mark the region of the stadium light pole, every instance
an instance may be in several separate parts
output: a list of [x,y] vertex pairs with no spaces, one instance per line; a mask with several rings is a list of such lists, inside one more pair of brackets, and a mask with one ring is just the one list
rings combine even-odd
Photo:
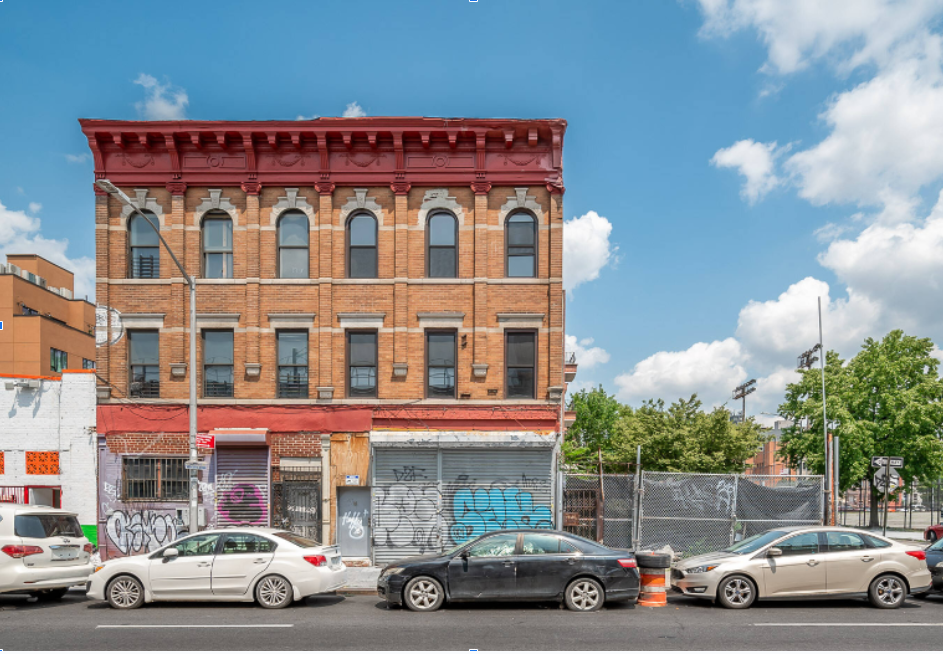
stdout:
[[[132,201],[130,197],[107,179],[100,179],[95,182],[96,186],[144,218],[147,223],[155,232],[189,286],[189,376],[189,463],[198,464],[196,439],[197,429],[197,396],[195,363],[196,359],[196,292],[195,279],[187,273],[161,234],[157,225],[151,222],[150,218]],[[198,471],[192,466],[189,472],[189,534],[195,534],[199,531],[198,516]]]

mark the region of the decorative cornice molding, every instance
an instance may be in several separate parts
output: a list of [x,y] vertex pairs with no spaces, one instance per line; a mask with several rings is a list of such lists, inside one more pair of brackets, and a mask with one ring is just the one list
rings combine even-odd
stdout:
[[256,196],[260,194],[262,187],[261,183],[254,181],[246,181],[241,184],[242,190],[248,195]]
[[490,191],[492,187],[492,183],[485,181],[473,181],[470,186],[475,195],[487,195]]
[[322,196],[328,196],[332,195],[336,187],[335,183],[328,181],[323,181],[319,182],[316,182],[314,186],[318,192]]
[[184,196],[187,188],[187,183],[180,181],[172,181],[165,184],[166,190],[174,196]]
[[228,198],[222,197],[222,189],[208,189],[210,196],[209,198],[202,198],[201,204],[196,207],[194,211],[194,226],[199,227],[204,214],[213,210],[218,210],[229,214],[233,221],[233,226],[238,225],[238,211]]
[[537,219],[538,224],[546,224],[543,209],[536,201],[536,196],[528,195],[529,188],[525,187],[515,187],[515,196],[508,196],[508,201],[500,207],[499,216],[499,224],[503,230],[506,217],[513,211],[522,209],[527,210],[533,213]]
[[355,196],[349,197],[347,202],[340,207],[339,225],[344,226],[349,215],[355,211],[362,210],[372,213],[377,219],[379,225],[383,227],[384,221],[384,212],[382,206],[377,203],[375,197],[368,197],[369,188],[354,188]]
[[315,211],[313,206],[309,204],[305,196],[298,196],[299,188],[285,188],[286,196],[279,197],[277,203],[273,205],[271,210],[270,223],[274,227],[277,223],[278,217],[284,212],[290,210],[299,210],[306,214],[309,220],[309,230],[313,230],[316,228],[315,221]]
[[455,197],[448,194],[449,188],[441,188],[437,189],[430,189],[426,191],[419,211],[417,225],[424,229],[429,212],[436,209],[442,209],[451,212],[457,218],[459,225],[465,225],[463,207],[457,202]]
[[[141,209],[153,213],[157,218],[160,226],[164,227],[164,215],[162,205],[158,204],[155,198],[149,197],[147,188],[134,188],[135,201],[135,205]],[[121,215],[122,219],[126,221],[134,211],[129,205],[122,205]]]
[[389,186],[395,195],[407,195],[412,187],[411,183],[404,181],[395,181]]

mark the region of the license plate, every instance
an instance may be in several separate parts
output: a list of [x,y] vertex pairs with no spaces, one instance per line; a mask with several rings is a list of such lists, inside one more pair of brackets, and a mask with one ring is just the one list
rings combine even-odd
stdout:
[[79,549],[74,547],[62,548],[52,548],[52,560],[73,560],[79,558]]

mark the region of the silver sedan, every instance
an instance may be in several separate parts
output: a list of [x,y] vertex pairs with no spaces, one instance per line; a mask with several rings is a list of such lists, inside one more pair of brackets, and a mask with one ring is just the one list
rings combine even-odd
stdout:
[[808,597],[816,599],[827,598],[866,597],[877,608],[898,608],[908,596],[930,589],[931,579],[923,549],[903,545],[864,531],[839,527],[780,527],[751,537],[723,550],[685,559],[672,566],[672,588],[688,596],[712,599],[729,608],[746,609],[759,599]]

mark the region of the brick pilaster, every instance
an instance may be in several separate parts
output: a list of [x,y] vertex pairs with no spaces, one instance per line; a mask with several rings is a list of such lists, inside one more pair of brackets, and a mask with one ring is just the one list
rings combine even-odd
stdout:
[[[474,277],[478,280],[486,279],[489,275],[489,261],[488,252],[490,236],[488,225],[488,193],[491,185],[475,187],[474,232]],[[486,364],[490,359],[488,351],[489,340],[487,332],[488,324],[488,284],[482,281],[476,281],[474,285],[474,325],[473,354],[474,364]],[[498,371],[488,369],[488,377],[495,379]],[[483,381],[487,379],[472,376],[472,380]]]
[[[407,279],[410,256],[408,244],[408,187],[404,187],[404,192],[397,191],[394,186],[395,198],[395,256],[394,261],[395,271],[394,276],[399,279]],[[407,331],[408,323],[408,284],[401,282],[397,282],[394,287],[394,350],[393,357],[394,363],[407,363],[408,335]]]
[[246,207],[247,223],[246,240],[247,262],[246,307],[245,325],[246,331],[246,363],[260,363],[260,291],[259,287],[260,267],[260,216],[259,187],[257,183],[253,185],[244,185],[246,192]]
[[[332,375],[333,369],[332,365],[333,339],[332,329],[333,325],[332,297],[333,289],[330,281],[321,281],[319,292],[319,307],[316,319],[319,330],[319,352],[323,354],[318,357],[319,372],[317,387],[333,387]],[[333,195],[334,185],[330,183],[319,183],[317,187],[319,192],[319,277],[323,280],[332,279],[333,239],[334,216],[333,211]],[[343,397],[343,389],[334,388],[334,397]]]

